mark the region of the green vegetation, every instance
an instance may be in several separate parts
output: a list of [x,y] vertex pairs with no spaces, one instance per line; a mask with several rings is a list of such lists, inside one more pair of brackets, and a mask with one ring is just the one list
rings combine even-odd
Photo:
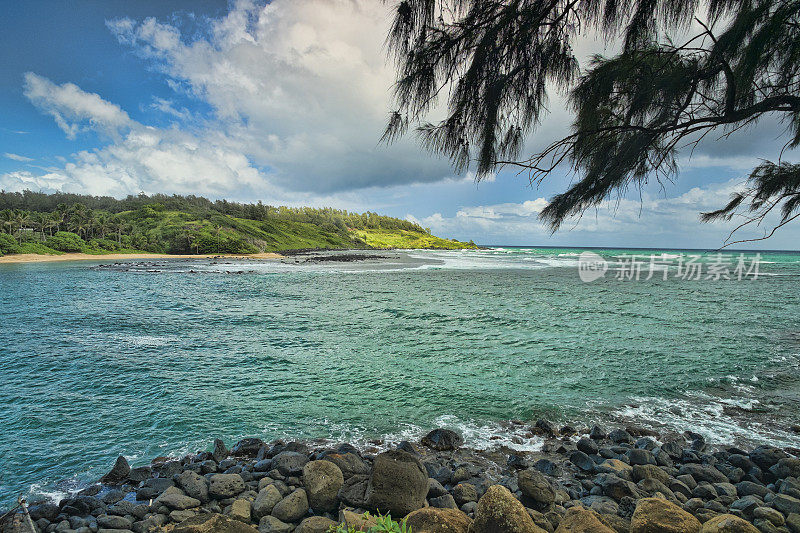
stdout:
[[368,212],[362,214],[333,209],[295,208],[215,201],[193,196],[140,195],[119,199],[58,193],[52,195],[27,191],[19,193],[0,191],[0,254],[81,252],[94,254],[140,252],[183,254],[240,254],[307,249],[400,248],[474,248],[475,244],[443,239],[431,235],[429,230],[412,222]]
[[[405,518],[400,522],[394,521],[389,514],[383,515],[379,514],[373,518],[368,511],[363,516],[365,520],[374,520],[376,524],[368,529],[366,533],[412,533],[411,528],[406,525]],[[329,527],[328,533],[355,533],[361,529],[357,530],[352,526],[347,526],[340,524],[341,525]]]

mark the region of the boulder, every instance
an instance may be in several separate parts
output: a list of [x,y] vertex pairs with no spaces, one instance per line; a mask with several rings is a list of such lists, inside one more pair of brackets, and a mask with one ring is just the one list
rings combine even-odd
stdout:
[[257,530],[252,526],[226,516],[216,513],[203,513],[183,521],[175,526],[171,533],[257,533]]
[[245,499],[241,498],[234,501],[231,506],[230,517],[245,523],[249,523],[251,519],[251,503]]
[[224,459],[227,458],[230,452],[227,448],[224,443],[221,439],[214,439],[214,449],[211,455],[214,461],[218,463]]
[[555,533],[614,533],[616,532],[602,522],[599,514],[593,511],[580,506],[576,506],[569,509],[559,523]]
[[780,449],[773,446],[763,445],[754,449],[749,455],[750,459],[760,468],[763,470],[767,470],[771,467],[776,464],[782,459],[789,457],[787,453]]
[[638,482],[644,479],[655,479],[665,485],[668,485],[670,481],[669,475],[662,469],[656,466],[648,464],[642,465],[634,465],[632,473],[634,481]]
[[421,439],[422,444],[432,449],[439,451],[445,451],[457,449],[464,443],[463,438],[457,433],[451,430],[440,428],[430,432]]
[[577,441],[577,449],[582,452],[588,455],[594,455],[599,452],[599,448],[595,442],[591,438],[583,437]]
[[631,522],[630,533],[699,533],[701,526],[700,521],[696,518],[676,505],[663,499],[657,498],[643,498],[638,501]]
[[295,522],[300,520],[309,511],[309,506],[306,491],[302,489],[297,489],[276,504],[272,511],[273,516],[284,522]]
[[773,507],[786,515],[793,513],[800,514],[800,500],[791,496],[783,494],[777,494],[771,502]]
[[282,475],[286,476],[297,475],[301,473],[303,468],[309,461],[307,456],[301,453],[292,451],[283,451],[275,456],[272,460],[272,468],[278,470]]
[[363,508],[367,507],[367,502],[366,493],[369,482],[369,476],[363,475],[354,475],[346,480],[343,485],[338,494],[338,498],[345,503],[354,507]]
[[254,519],[259,520],[263,517],[271,514],[274,507],[283,497],[281,493],[276,487],[275,485],[269,485],[260,490],[257,496],[251,505],[251,512]]
[[307,463],[303,468],[302,480],[307,493],[310,506],[315,512],[322,513],[335,510],[338,506],[338,493],[344,482],[343,473],[334,462],[320,460]]
[[681,466],[679,470],[679,475],[683,475],[687,474],[692,476],[697,482],[704,481],[711,483],[728,482],[728,478],[713,466],[694,463],[688,463]]
[[255,438],[245,438],[236,443],[230,451],[230,454],[236,456],[256,456],[260,450],[265,444],[261,439]]
[[759,530],[749,522],[743,519],[730,514],[721,514],[705,522],[702,526],[700,532],[703,533],[759,533]]
[[207,480],[195,472],[187,470],[176,476],[175,480],[178,486],[182,488],[185,494],[191,497],[199,500],[203,503],[209,502],[209,493]]
[[424,508],[411,512],[406,518],[406,526],[415,533],[468,533],[472,521],[466,514],[459,510],[451,509]]
[[475,518],[470,528],[470,533],[544,533],[545,530],[537,526],[522,504],[515,498],[508,489],[500,485],[492,485],[479,500],[475,513]]
[[475,486],[469,483],[460,483],[453,488],[452,495],[459,507],[469,502],[477,502],[478,496]]
[[210,479],[209,493],[212,497],[220,499],[231,498],[243,492],[246,488],[242,477],[238,474],[213,474]]
[[370,472],[370,466],[359,456],[355,453],[351,452],[345,453],[330,453],[323,456],[321,460],[329,461],[337,465],[342,472],[345,479],[349,478],[354,475],[368,475]]
[[162,504],[171,510],[185,510],[199,507],[201,504],[200,500],[193,498],[182,493],[178,489],[173,487],[166,491],[154,501],[154,505]]
[[55,521],[60,511],[59,506],[53,503],[44,503],[40,504],[29,506],[29,514],[32,520],[36,521],[43,518],[51,522]]
[[99,515],[96,520],[98,528],[111,529],[123,529],[130,530],[132,526],[132,521],[122,516],[106,515]]
[[258,529],[259,533],[289,533],[292,529],[293,526],[284,522],[273,516],[265,516],[260,520]]
[[368,508],[384,513],[389,512],[395,517],[401,517],[424,506],[428,489],[428,476],[419,459],[407,452],[400,450],[391,450],[380,454],[375,458],[365,493]]
[[433,498],[429,501],[431,507],[437,508],[448,509],[457,509],[459,508],[452,494],[446,494],[439,497]]
[[375,516],[370,516],[366,517],[364,514],[355,512],[348,509],[342,509],[339,514],[339,523],[340,523],[348,527],[352,527],[356,531],[367,531],[372,527],[378,526]]
[[594,461],[585,453],[579,450],[575,450],[571,452],[569,458],[570,462],[581,470],[586,471],[593,471],[596,465]]
[[334,527],[338,524],[333,520],[323,516],[313,516],[304,519],[294,531],[294,533],[327,533],[331,527]]
[[100,482],[109,485],[118,485],[126,480],[131,471],[129,464],[123,456],[119,456],[111,470],[106,474],[100,478]]
[[519,473],[517,478],[519,487],[523,495],[540,504],[549,505],[555,501],[555,492],[548,480],[543,474],[536,470],[524,470]]

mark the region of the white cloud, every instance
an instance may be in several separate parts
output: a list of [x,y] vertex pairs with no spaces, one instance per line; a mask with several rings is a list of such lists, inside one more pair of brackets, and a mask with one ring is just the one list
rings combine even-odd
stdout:
[[5,152],[7,153],[4,153],[4,157],[11,160],[19,162],[30,162],[35,160],[32,158],[23,156],[18,154]]

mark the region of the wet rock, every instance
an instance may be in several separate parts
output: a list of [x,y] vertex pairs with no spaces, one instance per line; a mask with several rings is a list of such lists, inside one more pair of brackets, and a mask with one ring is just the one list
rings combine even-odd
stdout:
[[277,469],[283,476],[298,475],[301,473],[303,468],[309,461],[307,455],[292,451],[283,451],[275,456],[272,460],[272,468]]
[[508,489],[499,485],[492,485],[479,500],[475,513],[475,517],[470,529],[470,533],[542,533],[546,531],[536,525],[521,503],[515,499]]
[[757,466],[763,470],[767,470],[774,465],[778,463],[781,459],[788,458],[788,454],[782,450],[773,446],[764,445],[756,447],[753,451],[750,452],[749,457]]
[[782,513],[770,507],[757,507],[753,512],[753,517],[756,519],[762,519],[767,520],[774,525],[779,527],[785,525],[785,519]]
[[209,495],[215,498],[222,499],[234,497],[244,491],[246,487],[242,478],[239,474],[215,474],[210,477]]
[[295,522],[301,519],[309,511],[309,506],[306,491],[302,489],[297,489],[276,504],[272,511],[273,516],[284,522]]
[[556,533],[615,533],[614,530],[603,523],[598,513],[580,506],[576,506],[569,509],[559,523]]
[[730,514],[721,514],[705,522],[701,528],[701,533],[759,533],[759,530],[747,521]]
[[453,509],[444,509],[426,508],[414,511],[406,517],[406,525],[415,533],[468,533],[472,521],[466,514],[461,511]]
[[327,533],[331,527],[334,527],[338,524],[333,520],[323,516],[313,516],[304,519],[294,531],[294,533]]
[[576,466],[583,471],[587,471],[588,472],[594,470],[595,466],[595,462],[585,453],[579,450],[575,450],[570,454],[569,458],[570,462]]
[[283,497],[280,491],[273,485],[268,485],[259,491],[258,495],[252,503],[251,507],[252,517],[259,521],[261,518],[270,514],[275,506]]
[[187,470],[176,476],[175,480],[178,486],[182,488],[185,494],[189,496],[197,499],[204,503],[209,502],[209,494],[208,483],[205,478],[194,472]]
[[359,456],[355,453],[350,452],[346,453],[333,453],[327,454],[320,459],[332,462],[341,470],[344,477],[346,479],[355,475],[368,475],[370,471],[370,466]]
[[546,477],[536,470],[526,470],[519,473],[517,479],[519,487],[524,496],[539,504],[549,505],[555,501],[555,492]]
[[401,450],[392,450],[380,454],[375,458],[365,493],[368,508],[378,509],[382,512],[389,512],[394,516],[401,517],[424,506],[428,488],[428,476],[420,461],[414,456]]
[[644,498],[638,501],[631,521],[631,533],[699,533],[702,524],[693,516],[676,505],[665,500],[657,498]]
[[598,453],[599,449],[596,443],[590,438],[582,437],[584,438],[579,439],[576,446],[578,450],[588,455],[594,455]]
[[111,470],[106,474],[100,478],[100,482],[109,485],[117,485],[126,480],[131,471],[131,469],[127,461],[123,456],[119,456]]
[[463,445],[463,438],[457,433],[451,430],[439,428],[430,432],[421,439],[422,444],[432,449],[439,451],[443,451],[454,450]]
[[563,473],[561,467],[556,463],[550,460],[546,459],[540,459],[534,464],[534,468],[539,471],[546,475],[554,477],[560,477]]
[[175,526],[171,533],[256,533],[257,530],[252,526],[218,513],[202,513],[183,521]]
[[43,503],[41,504],[33,505],[29,507],[29,514],[32,520],[36,521],[43,518],[51,522],[55,521],[60,512],[60,509],[58,505],[51,503]]
[[507,467],[519,470],[523,470],[529,468],[530,464],[528,460],[524,457],[520,455],[513,454],[508,456],[507,463]]
[[783,479],[789,477],[800,477],[800,459],[796,458],[782,458],[768,470],[775,475],[779,479]]
[[540,419],[535,422],[534,428],[539,430],[542,433],[546,435],[555,437],[557,435],[557,431],[556,427],[553,423],[546,419]]
[[613,474],[602,474],[597,476],[595,482],[601,489],[603,494],[612,498],[618,501],[625,497],[630,497],[635,498],[639,496],[639,492],[636,486],[632,482],[623,479]]
[[303,468],[303,475],[302,480],[308,495],[309,503],[311,508],[320,513],[336,509],[338,505],[338,493],[344,482],[343,472],[333,462],[327,461],[313,461],[306,464]]
[[607,434],[605,430],[598,425],[594,425],[591,429],[589,434],[589,438],[596,440],[603,440],[607,438]]
[[681,465],[679,472],[680,475],[691,475],[695,481],[706,481],[710,483],[722,482],[726,482],[728,481],[727,477],[718,470],[712,466],[693,463]]
[[632,448],[627,453],[631,465],[656,465],[656,461],[654,455],[649,450],[637,448]]
[[627,443],[633,443],[634,439],[626,430],[617,428],[611,431],[608,435],[609,439],[616,444]]
[[211,455],[214,461],[218,463],[224,459],[227,458],[230,452],[224,443],[221,439],[215,439],[213,443],[214,447],[213,451]]
[[663,470],[656,466],[648,464],[638,464],[633,466],[632,471],[633,480],[637,482],[643,479],[655,479],[666,485],[670,482],[670,476]]
[[800,514],[800,499],[784,494],[777,494],[771,502],[772,506],[786,515],[793,513]]
[[251,456],[253,457],[257,455],[259,451],[265,444],[261,439],[255,438],[245,438],[236,443],[230,451],[230,454],[236,456]]

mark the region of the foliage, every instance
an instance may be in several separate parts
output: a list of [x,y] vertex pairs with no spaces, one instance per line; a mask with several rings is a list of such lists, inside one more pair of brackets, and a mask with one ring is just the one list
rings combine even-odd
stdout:
[[12,254],[19,253],[20,247],[16,240],[10,235],[2,233],[0,233],[0,255]]
[[[406,525],[405,518],[400,522],[394,521],[389,514],[383,515],[378,514],[373,518],[369,512],[365,512],[363,516],[365,520],[369,520],[374,519],[376,525],[369,528],[366,533],[412,533],[411,528]],[[348,526],[342,524],[335,526],[329,526],[328,533],[355,533],[358,531],[352,526]]]
[[[115,251],[128,250],[182,254],[246,254],[281,250],[387,247],[409,248],[420,247],[459,248],[467,245],[431,236],[428,230],[412,222],[370,213],[359,214],[330,209],[272,207],[261,204],[239,204],[222,201],[213,203],[205,198],[157,195],[150,197],[141,195],[121,200],[110,198],[60,194],[50,195],[25,191],[21,193],[0,192],[0,205],[12,206],[0,212],[0,234],[10,235],[19,244],[37,244],[41,249],[102,254]],[[66,204],[79,199],[87,200],[90,205],[103,205],[116,211],[93,209],[80,202]],[[54,206],[51,212],[28,211],[20,207],[36,208]],[[121,206],[136,206],[135,209],[118,211]],[[187,210],[175,209],[181,205]]]
[[48,238],[45,242],[46,246],[55,250],[65,252],[81,252],[85,250],[87,246],[85,241],[81,237],[74,233],[65,231],[58,231],[53,236]]
[[[786,126],[786,148],[800,145],[800,0],[652,0],[629,3],[612,0],[400,0],[388,41],[397,63],[396,97],[399,109],[391,115],[384,138],[392,141],[415,124],[425,147],[448,156],[459,171],[475,164],[479,179],[509,165],[528,173],[532,183],[537,183],[562,164],[579,176],[566,191],[555,196],[539,216],[555,231],[566,220],[633,186],[640,187],[652,179],[662,183],[676,176],[678,150],[713,134],[727,136],[767,115],[777,116]],[[527,134],[541,121],[551,89],[565,94],[576,113],[571,134],[528,158],[520,154]],[[761,205],[783,204],[784,218],[800,209],[797,190],[781,162],[755,169],[754,176],[772,175],[770,179],[751,178],[751,188],[741,192]],[[577,37],[584,32],[598,32],[608,40],[619,38],[624,46],[615,57],[595,56],[585,73],[580,71],[572,48]],[[424,120],[443,94],[447,94],[447,117],[433,125]],[[742,203],[734,201],[717,215],[732,214]],[[674,36],[688,33],[688,37],[676,43]],[[754,221],[764,220],[757,207]]]

